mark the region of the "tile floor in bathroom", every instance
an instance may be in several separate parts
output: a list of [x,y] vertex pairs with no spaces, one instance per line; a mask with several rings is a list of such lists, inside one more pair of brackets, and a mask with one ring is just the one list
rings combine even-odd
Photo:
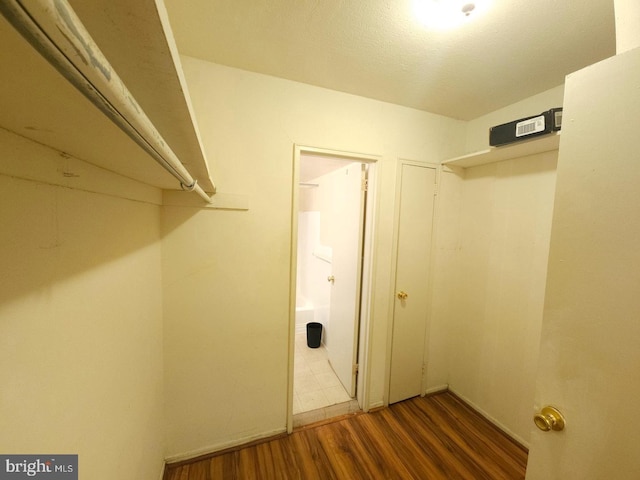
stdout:
[[306,332],[296,332],[294,367],[294,399],[293,404],[294,426],[324,419],[353,412],[359,409],[356,400],[350,398],[328,362],[327,352],[323,344],[318,348],[308,348],[306,340]]

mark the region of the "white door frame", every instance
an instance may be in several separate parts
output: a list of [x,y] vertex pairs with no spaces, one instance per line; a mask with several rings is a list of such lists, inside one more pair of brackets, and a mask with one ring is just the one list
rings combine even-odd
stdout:
[[421,396],[426,395],[427,377],[427,350],[430,331],[433,284],[433,272],[438,214],[439,189],[441,178],[442,167],[440,164],[410,160],[399,158],[396,163],[396,185],[394,215],[393,236],[391,258],[394,259],[391,266],[390,298],[388,316],[387,334],[386,357],[383,402],[385,406],[389,406],[391,359],[393,335],[396,288],[397,261],[399,233],[400,200],[402,183],[402,165],[409,165],[435,169],[436,179],[434,209],[432,220],[433,224],[431,235],[431,249],[429,256],[428,288],[427,293],[429,306],[427,310],[427,316],[424,341],[425,347],[423,355],[423,371],[421,387]]
[[372,312],[373,308],[375,279],[373,274],[375,270],[374,239],[377,222],[377,188],[379,180],[377,173],[377,168],[380,156],[298,145],[294,146],[292,188],[290,265],[289,324],[289,366],[287,400],[287,432],[291,433],[293,428],[294,361],[295,351],[295,319],[296,297],[298,226],[298,216],[299,200],[298,187],[300,175],[300,158],[302,154],[308,154],[341,158],[369,165],[368,186],[366,197],[365,227],[362,267],[362,280],[360,313],[358,361],[359,368],[357,380],[357,399],[360,406],[365,412],[369,410],[370,369],[369,364],[371,346]]

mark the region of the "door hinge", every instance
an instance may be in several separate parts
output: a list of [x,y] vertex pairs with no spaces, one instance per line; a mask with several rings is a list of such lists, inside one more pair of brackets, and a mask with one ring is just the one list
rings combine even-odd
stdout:
[[363,178],[362,181],[361,185],[361,189],[363,192],[367,192],[368,190],[368,178]]
[[352,368],[352,374],[355,375],[358,373],[359,369],[359,364],[354,364]]

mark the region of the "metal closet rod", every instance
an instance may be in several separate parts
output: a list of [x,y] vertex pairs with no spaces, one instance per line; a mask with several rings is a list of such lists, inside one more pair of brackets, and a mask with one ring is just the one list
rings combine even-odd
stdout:
[[194,191],[208,203],[212,202],[211,197],[201,188],[163,138],[110,64],[66,0],[0,0],[0,11],[4,16],[39,53],[49,61],[61,74],[173,176],[179,180],[183,190]]

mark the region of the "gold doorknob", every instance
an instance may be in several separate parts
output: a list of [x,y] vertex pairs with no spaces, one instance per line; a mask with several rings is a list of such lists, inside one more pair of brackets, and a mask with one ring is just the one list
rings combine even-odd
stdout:
[[327,281],[333,284],[335,283],[335,277],[332,275],[327,277]]
[[403,301],[407,299],[408,295],[406,292],[402,291],[401,291],[397,293],[397,298]]
[[548,431],[552,430],[556,431],[560,431],[564,429],[566,424],[564,417],[554,406],[546,406],[542,408],[541,412],[536,414],[533,419],[536,426],[543,431]]

